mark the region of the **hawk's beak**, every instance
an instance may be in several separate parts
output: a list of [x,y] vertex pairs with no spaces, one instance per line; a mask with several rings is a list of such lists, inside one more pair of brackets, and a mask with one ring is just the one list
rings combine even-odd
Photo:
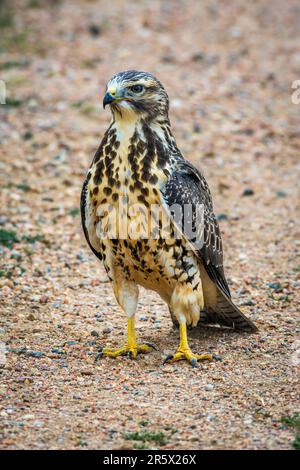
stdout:
[[105,106],[112,103],[116,98],[117,97],[113,96],[108,92],[107,91],[103,99],[103,108],[105,108]]

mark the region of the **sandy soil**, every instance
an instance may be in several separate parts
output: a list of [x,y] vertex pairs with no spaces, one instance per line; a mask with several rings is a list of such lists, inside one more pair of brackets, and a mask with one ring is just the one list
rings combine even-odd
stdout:
[[[245,2],[187,1],[68,1],[54,2],[10,1],[11,9],[0,7],[0,79],[6,82],[7,105],[0,105],[1,171],[1,223],[0,408],[0,448],[5,449],[141,448],[190,449],[291,449],[296,431],[281,420],[299,411],[299,274],[300,270],[297,195],[300,141],[299,122],[300,105],[291,104],[292,82],[300,78],[299,33],[300,11],[298,0]],[[126,358],[93,362],[99,345],[124,342],[125,319],[115,301],[103,269],[88,248],[82,234],[78,209],[81,186],[87,169],[111,116],[100,108],[105,82],[116,71],[140,67],[159,76],[170,94],[173,129],[182,152],[204,172],[211,187],[224,238],[226,269],[234,299],[257,324],[260,332],[250,335],[207,328],[189,335],[193,351],[216,353],[223,360],[192,368],[186,363],[162,366],[162,358],[177,347],[179,333],[173,329],[166,306],[151,292],[142,291],[137,316],[139,338],[157,343],[159,350],[132,361]]]

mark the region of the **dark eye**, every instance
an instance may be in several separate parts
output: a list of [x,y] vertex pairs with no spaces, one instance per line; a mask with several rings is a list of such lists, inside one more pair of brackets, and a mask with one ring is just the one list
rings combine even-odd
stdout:
[[134,85],[130,87],[130,90],[135,93],[141,93],[144,89],[145,88],[141,85]]

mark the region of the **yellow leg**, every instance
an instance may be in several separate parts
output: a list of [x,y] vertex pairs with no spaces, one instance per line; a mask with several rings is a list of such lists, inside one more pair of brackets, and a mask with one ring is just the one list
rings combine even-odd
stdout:
[[126,344],[122,347],[118,348],[110,348],[106,347],[101,350],[97,356],[96,360],[99,358],[104,356],[116,358],[116,357],[121,356],[128,355],[130,358],[135,359],[139,353],[144,353],[148,352],[152,348],[156,347],[150,343],[140,345],[136,342],[135,325],[134,317],[128,317],[128,331],[127,340]]
[[196,365],[197,361],[206,360],[210,361],[213,360],[213,356],[210,354],[203,354],[201,355],[192,353],[192,352],[188,344],[186,323],[181,321],[180,326],[180,343],[179,347],[174,355],[170,355],[165,358],[164,363],[169,362],[173,362],[181,360],[186,360],[190,362],[192,366]]

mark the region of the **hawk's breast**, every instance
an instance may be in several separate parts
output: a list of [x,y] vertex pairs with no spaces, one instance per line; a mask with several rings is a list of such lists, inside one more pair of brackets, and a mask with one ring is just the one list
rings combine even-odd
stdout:
[[120,265],[127,275],[146,287],[156,290],[166,291],[171,288],[174,279],[187,280],[189,276],[186,272],[186,267],[190,268],[190,276],[194,275],[197,269],[191,269],[194,263],[192,257],[182,245],[182,241],[176,241],[168,220],[163,217],[164,212],[161,205],[160,190],[167,178],[167,169],[155,165],[155,152],[148,154],[149,149],[143,140],[143,136],[136,132],[129,138],[113,129],[105,136],[90,170],[86,187],[85,210],[86,229],[89,236],[90,242],[95,250],[100,252],[109,275],[113,277],[113,265]]

